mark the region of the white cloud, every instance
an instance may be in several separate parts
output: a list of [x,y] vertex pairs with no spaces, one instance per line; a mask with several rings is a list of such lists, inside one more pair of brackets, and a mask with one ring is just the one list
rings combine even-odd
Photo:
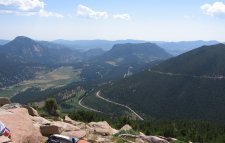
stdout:
[[42,17],[52,17],[63,18],[64,16],[58,13],[45,11],[44,9],[41,9],[38,13],[39,16]]
[[50,17],[63,18],[64,16],[60,14],[52,12],[44,11],[46,10],[42,9],[41,10],[36,12],[32,12],[26,11],[27,12],[21,11],[5,10],[0,10],[0,14],[13,14],[19,16],[35,16],[46,17]]
[[129,20],[131,19],[131,16],[128,14],[115,14],[114,13],[113,18],[116,19]]
[[[3,6],[7,9],[4,9],[0,10],[0,14],[12,14],[20,16],[34,16],[47,17],[52,17],[61,18],[65,17],[61,14],[54,12],[46,11],[44,7],[45,5],[45,3],[41,0],[0,0],[0,6]],[[17,8],[17,10],[8,10],[7,8],[11,9],[12,6]]]
[[221,2],[216,2],[212,4],[205,4],[201,6],[202,11],[206,14],[212,16],[218,15],[225,14],[225,4]]
[[77,11],[77,15],[83,17],[91,18],[96,19],[106,19],[110,16],[109,15],[107,12],[103,11],[95,11],[92,9],[86,6],[82,5],[78,5]]
[[36,12],[24,12],[20,11],[6,10],[0,10],[0,14],[12,14],[20,16],[33,16],[37,14]]
[[7,6],[14,6],[18,8],[23,11],[31,10],[34,9],[38,8],[39,9],[43,9],[44,7],[44,2],[40,0],[0,0],[0,5]]

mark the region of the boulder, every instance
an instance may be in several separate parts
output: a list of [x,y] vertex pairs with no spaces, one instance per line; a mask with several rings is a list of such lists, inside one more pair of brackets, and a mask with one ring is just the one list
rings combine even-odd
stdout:
[[129,125],[127,124],[123,126],[120,130],[121,131],[127,131],[132,130],[132,127]]
[[5,97],[0,97],[0,107],[6,104],[10,104],[11,102],[9,98]]
[[87,125],[87,129],[89,130],[90,133],[92,130],[96,133],[104,136],[112,135],[118,132],[118,131],[114,129],[105,121],[101,122],[92,122]]
[[143,140],[143,141],[147,141],[149,143],[170,143],[168,141],[156,136],[140,136],[139,138]]
[[43,136],[49,136],[55,134],[61,134],[63,130],[61,127],[54,125],[46,124],[48,125],[42,125],[40,126],[40,130]]
[[52,123],[48,120],[42,117],[38,116],[30,116],[30,117],[34,124],[36,124],[40,126],[43,125],[49,124]]
[[75,131],[80,130],[80,128],[71,124],[59,121],[55,121],[51,122],[51,125],[54,125],[59,127],[62,128],[63,131]]
[[31,119],[30,118],[27,109],[23,108],[17,108],[15,109],[7,109],[9,110],[1,109],[0,112],[0,120],[4,123],[6,127],[10,129],[12,136],[12,140],[16,143],[39,143],[42,141],[42,137],[40,133],[34,126]]
[[27,109],[29,114],[29,115],[34,116],[39,116],[38,112],[33,108],[29,106],[25,105],[22,105],[22,107]]
[[78,127],[82,129],[86,128],[85,127],[85,123],[75,121],[70,118],[71,117],[65,116],[64,120],[62,120],[66,123],[68,123]]
[[62,135],[70,137],[83,138],[86,136],[86,132],[82,130],[80,130],[76,131],[62,132],[61,135]]

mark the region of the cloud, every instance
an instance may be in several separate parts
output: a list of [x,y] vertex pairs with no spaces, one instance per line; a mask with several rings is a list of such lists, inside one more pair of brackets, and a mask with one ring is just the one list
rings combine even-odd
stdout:
[[114,14],[113,17],[115,19],[128,20],[132,19],[130,18],[132,17],[128,14]]
[[25,11],[27,12],[21,11],[5,10],[0,10],[0,14],[13,14],[19,16],[35,16],[46,17],[50,17],[63,18],[64,16],[58,13],[50,12],[46,11],[43,9],[40,10],[35,12]]
[[44,9],[41,9],[38,13],[39,16],[42,17],[52,17],[63,18],[64,16],[58,13],[45,11]]
[[14,6],[19,8],[20,10],[25,11],[34,9],[38,8],[42,8],[43,10],[44,6],[44,2],[40,0],[0,0],[0,5],[7,6]]
[[128,14],[112,14],[112,15],[105,11],[97,11],[90,8],[86,6],[80,4],[79,6],[78,4],[77,11],[77,16],[93,19],[106,19],[110,18],[117,19],[126,20],[130,20],[131,18],[132,17]]
[[107,12],[103,11],[95,11],[88,7],[83,5],[78,5],[77,11],[77,15],[83,17],[91,18],[96,19],[106,19],[110,16],[109,15]]
[[220,14],[224,15],[225,13],[225,4],[221,2],[216,2],[212,4],[205,4],[201,6],[202,11],[206,14],[210,16],[222,15]]
[[[61,18],[65,17],[61,14],[54,12],[46,11],[44,7],[45,7],[45,3],[41,0],[0,0],[0,6],[4,6],[2,7],[6,9],[4,9],[0,10],[0,14],[12,14],[20,16],[34,16],[47,17],[51,17]],[[13,9],[12,11],[12,7],[14,7],[17,9]]]

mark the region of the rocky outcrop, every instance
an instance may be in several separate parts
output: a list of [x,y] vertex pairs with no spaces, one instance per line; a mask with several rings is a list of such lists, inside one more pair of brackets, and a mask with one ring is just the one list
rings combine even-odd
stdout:
[[92,122],[87,125],[87,128],[91,134],[92,131],[92,133],[96,132],[95,133],[105,136],[112,135],[118,133],[118,131],[114,129],[105,121],[101,122]]
[[29,114],[29,115],[34,116],[39,116],[38,112],[33,108],[29,106],[25,105],[22,106],[22,107],[27,109]]
[[6,104],[10,104],[11,102],[9,98],[4,97],[0,97],[0,107]]
[[127,124],[123,126],[120,130],[121,131],[127,131],[132,130],[132,127],[129,125]]
[[23,108],[17,108],[13,109],[7,109],[9,110],[1,109],[0,112],[0,120],[5,124],[7,128],[9,128],[12,134],[12,140],[16,143],[40,143],[42,140],[42,136],[38,130],[37,130],[33,124],[33,123],[29,116],[27,109]]
[[[106,121],[98,122],[85,123],[72,120],[67,116],[63,119],[55,118],[47,119],[39,116],[36,110],[28,106],[23,105],[19,104],[6,104],[0,108],[0,119],[11,131],[12,135],[13,143],[40,143],[46,140],[49,135],[55,134],[59,134],[70,137],[82,138],[90,142],[99,143],[116,143],[118,139],[123,140],[126,142],[145,143],[168,143],[177,139],[170,138],[166,138],[158,136],[147,136],[141,133],[139,135],[121,134],[121,131],[128,131],[132,130],[132,126],[128,125],[123,126],[119,131],[111,127]],[[0,141],[8,141],[8,139],[0,136]],[[133,137],[132,141],[128,140]]]

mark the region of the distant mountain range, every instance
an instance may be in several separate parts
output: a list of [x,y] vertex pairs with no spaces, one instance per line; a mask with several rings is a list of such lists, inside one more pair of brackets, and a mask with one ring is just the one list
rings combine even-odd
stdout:
[[[72,49],[76,49],[80,50],[85,51],[92,49],[102,49],[105,51],[109,50],[116,44],[136,43],[144,43],[148,42],[155,43],[162,48],[163,48],[169,53],[175,56],[176,56],[191,50],[205,45],[214,45],[219,43],[219,42],[214,40],[210,41],[196,40],[198,41],[187,41],[173,42],[159,41],[155,41],[135,40],[130,39],[126,40],[117,40],[113,41],[105,40],[68,40],[58,39],[60,40],[55,40],[50,42],[51,44],[56,43],[56,45],[66,46],[67,47]],[[0,45],[3,45],[9,42],[9,40],[0,40]]]
[[12,60],[23,63],[44,63],[42,64],[51,63],[60,63],[65,62],[72,61],[77,58],[75,56],[79,55],[78,51],[72,50],[64,46],[60,45],[53,44],[49,42],[38,42],[26,37],[21,36],[16,38],[8,43],[0,47],[0,54],[4,55],[8,60]]
[[[118,40],[114,41],[102,40],[77,40],[73,41],[63,40],[56,40],[52,42],[54,42],[60,44],[67,45],[67,46],[72,48],[85,50],[94,48],[100,48],[105,50],[109,50],[110,49],[116,44],[135,43],[145,43],[149,41],[139,40]],[[157,41],[150,41],[151,43],[155,43],[162,48],[163,48],[169,53],[175,56],[186,52],[199,47],[206,45],[214,45],[220,43],[217,41],[205,41],[200,40],[196,41],[187,41],[175,42]]]
[[206,45],[206,46],[209,45],[214,45],[219,43],[220,42],[213,40],[215,41],[204,41],[201,40],[197,41],[189,41],[173,42],[154,42],[158,45],[163,48],[170,53],[176,56],[196,48]]
[[102,96],[103,96],[119,103],[127,105],[131,107],[140,113],[144,113],[148,118],[163,119],[201,119],[213,121],[224,121],[225,117],[224,113],[225,107],[225,65],[224,63],[225,59],[225,44],[218,44],[211,46],[204,46],[170,59],[155,66],[150,69],[109,85],[102,90]]
[[104,40],[76,40],[72,41],[66,40],[54,40],[56,41],[52,41],[52,42],[65,45],[72,48],[84,50],[95,49],[100,49],[98,48],[105,50],[109,50],[116,44],[134,43],[143,43],[147,41],[139,40],[118,40],[114,41]]

